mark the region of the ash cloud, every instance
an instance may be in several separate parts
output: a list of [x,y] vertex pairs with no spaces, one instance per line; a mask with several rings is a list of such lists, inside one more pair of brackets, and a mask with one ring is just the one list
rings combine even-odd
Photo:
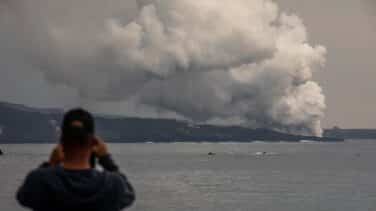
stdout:
[[[308,43],[306,29],[301,19],[294,15],[280,12],[277,5],[269,0],[204,0],[200,1],[184,0],[167,0],[111,1],[111,5],[100,1],[58,1],[36,0],[32,2],[24,0],[14,0],[0,2],[0,31],[8,35],[1,39],[1,44],[9,43],[14,54],[31,66],[30,71],[40,71],[49,83],[69,87],[77,92],[78,98],[95,108],[97,104],[103,112],[112,113],[112,108],[130,104],[137,115],[143,116],[142,111],[158,117],[172,116],[196,122],[229,125],[233,124],[256,128],[263,127],[291,133],[321,135],[322,131],[320,121],[324,115],[325,98],[319,85],[312,80],[312,74],[324,66],[326,50],[324,46],[313,46]],[[124,106],[124,115],[128,107]],[[112,104],[106,108],[106,103]]]

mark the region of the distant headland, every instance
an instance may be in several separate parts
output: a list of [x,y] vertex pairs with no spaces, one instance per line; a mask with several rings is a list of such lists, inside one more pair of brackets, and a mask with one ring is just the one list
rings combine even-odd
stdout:
[[[304,136],[282,133],[267,129],[252,129],[234,126],[194,125],[188,122],[168,119],[150,119],[119,117],[112,117],[96,115],[97,133],[104,137],[107,141],[115,143],[146,143],[191,142],[251,142],[255,141],[278,142],[284,141],[289,142],[311,141],[328,142],[339,142],[345,139],[341,137],[324,137]],[[62,119],[63,111],[56,109],[44,109],[32,108],[21,105],[0,102],[0,143],[55,143],[58,139],[58,127]]]
[[344,139],[361,140],[376,140],[376,129],[342,129],[338,127],[333,127],[335,128],[325,130],[324,132],[324,136],[338,138]]

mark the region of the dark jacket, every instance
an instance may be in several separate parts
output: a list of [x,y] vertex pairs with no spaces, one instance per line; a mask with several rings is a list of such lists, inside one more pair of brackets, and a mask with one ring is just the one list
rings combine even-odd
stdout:
[[61,167],[49,167],[46,165],[33,171],[29,174],[17,193],[17,199],[21,205],[30,208],[35,211],[118,211],[131,205],[135,199],[134,189],[128,181],[125,175],[119,172],[118,168],[109,155],[99,159],[99,163],[104,169],[103,173],[95,169],[85,170],[66,170]]

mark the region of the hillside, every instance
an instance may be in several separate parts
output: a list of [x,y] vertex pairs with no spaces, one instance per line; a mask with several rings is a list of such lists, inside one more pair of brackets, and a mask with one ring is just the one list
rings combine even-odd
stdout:
[[338,138],[345,139],[362,140],[367,140],[376,139],[376,129],[343,129],[335,127],[335,128],[325,130],[324,134],[325,136]]
[[[302,140],[323,141],[342,141],[342,139],[299,136],[281,133],[266,129],[252,129],[240,127],[230,127],[207,125],[193,125],[187,122],[167,119],[148,119],[121,117],[107,117],[96,115],[97,133],[108,141],[120,143],[129,142],[175,142],[179,141],[184,142],[226,142],[230,141],[235,142],[268,141],[284,141],[297,142]],[[58,141],[57,128],[62,120],[63,111],[56,109],[42,109],[30,108],[25,106],[7,103],[0,103],[0,143],[50,143]]]

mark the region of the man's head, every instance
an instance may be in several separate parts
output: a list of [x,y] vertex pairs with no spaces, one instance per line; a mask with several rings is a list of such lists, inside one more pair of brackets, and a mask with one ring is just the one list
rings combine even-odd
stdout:
[[90,148],[92,144],[92,137],[94,136],[95,130],[94,118],[89,112],[83,109],[79,108],[78,109],[74,109],[67,112],[64,117],[62,125],[61,143],[64,148],[65,152],[73,150]]

